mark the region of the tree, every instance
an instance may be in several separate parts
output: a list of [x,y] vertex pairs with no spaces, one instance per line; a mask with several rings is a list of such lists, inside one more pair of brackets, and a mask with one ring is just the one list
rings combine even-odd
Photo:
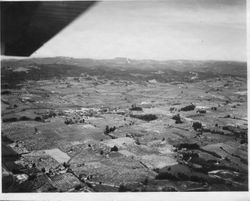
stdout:
[[109,126],[107,124],[104,132],[104,134],[108,134],[109,132]]
[[118,151],[118,147],[117,146],[113,146],[111,149],[111,153],[112,151],[117,152]]
[[46,172],[46,171],[44,167],[40,170],[44,173]]
[[64,161],[63,165],[65,168],[69,168],[70,166],[70,164],[69,164],[65,162]]
[[193,122],[192,128],[193,127],[195,131],[202,129],[202,124],[199,122]]

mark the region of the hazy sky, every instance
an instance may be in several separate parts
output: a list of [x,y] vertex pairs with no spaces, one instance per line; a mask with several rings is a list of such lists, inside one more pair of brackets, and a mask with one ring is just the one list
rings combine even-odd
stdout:
[[158,59],[162,60],[173,59],[193,59],[202,60],[206,59],[221,60],[246,60],[246,2],[243,0],[167,0],[148,2],[143,1],[111,2],[99,2],[72,23],[33,54],[33,56],[63,56],[87,58],[104,58],[125,57],[139,59]]

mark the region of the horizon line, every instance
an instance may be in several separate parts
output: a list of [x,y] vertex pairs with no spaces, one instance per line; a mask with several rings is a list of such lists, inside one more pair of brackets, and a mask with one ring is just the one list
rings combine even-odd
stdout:
[[79,57],[61,56],[31,56],[27,57],[23,56],[15,56],[1,55],[1,61],[4,60],[15,60],[34,59],[42,59],[55,58],[59,58],[78,59],[83,59],[97,60],[101,61],[102,60],[107,60],[124,59],[138,61],[156,61],[160,62],[173,61],[193,61],[200,62],[204,61],[204,62],[208,61],[227,62],[237,62],[248,63],[248,60],[231,60],[213,59],[174,59],[153,59],[147,58],[143,59],[139,59],[124,57],[103,58],[97,58],[83,57]]

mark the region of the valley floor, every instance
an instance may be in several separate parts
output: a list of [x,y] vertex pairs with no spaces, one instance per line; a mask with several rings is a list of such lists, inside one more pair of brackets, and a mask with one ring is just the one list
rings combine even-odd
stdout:
[[160,83],[155,80],[143,81],[114,80],[100,79],[94,76],[82,75],[78,77],[55,78],[47,80],[31,81],[24,82],[19,89],[8,88],[2,89],[2,144],[3,192],[93,192],[138,191],[246,191],[248,188],[247,93],[246,79],[228,76],[221,78],[212,78],[205,80],[195,80],[191,82],[176,82]]

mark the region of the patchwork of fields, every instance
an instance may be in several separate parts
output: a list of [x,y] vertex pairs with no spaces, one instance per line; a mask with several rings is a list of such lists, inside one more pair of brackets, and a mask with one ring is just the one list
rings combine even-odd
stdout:
[[2,62],[1,96],[2,110],[2,158],[3,192],[100,192],[133,191],[244,191],[248,189],[248,164],[247,73],[246,63],[228,62],[180,62],[130,61],[129,65],[126,61],[107,60],[103,61],[77,60],[62,58],[49,58],[47,59],[11,60]]

